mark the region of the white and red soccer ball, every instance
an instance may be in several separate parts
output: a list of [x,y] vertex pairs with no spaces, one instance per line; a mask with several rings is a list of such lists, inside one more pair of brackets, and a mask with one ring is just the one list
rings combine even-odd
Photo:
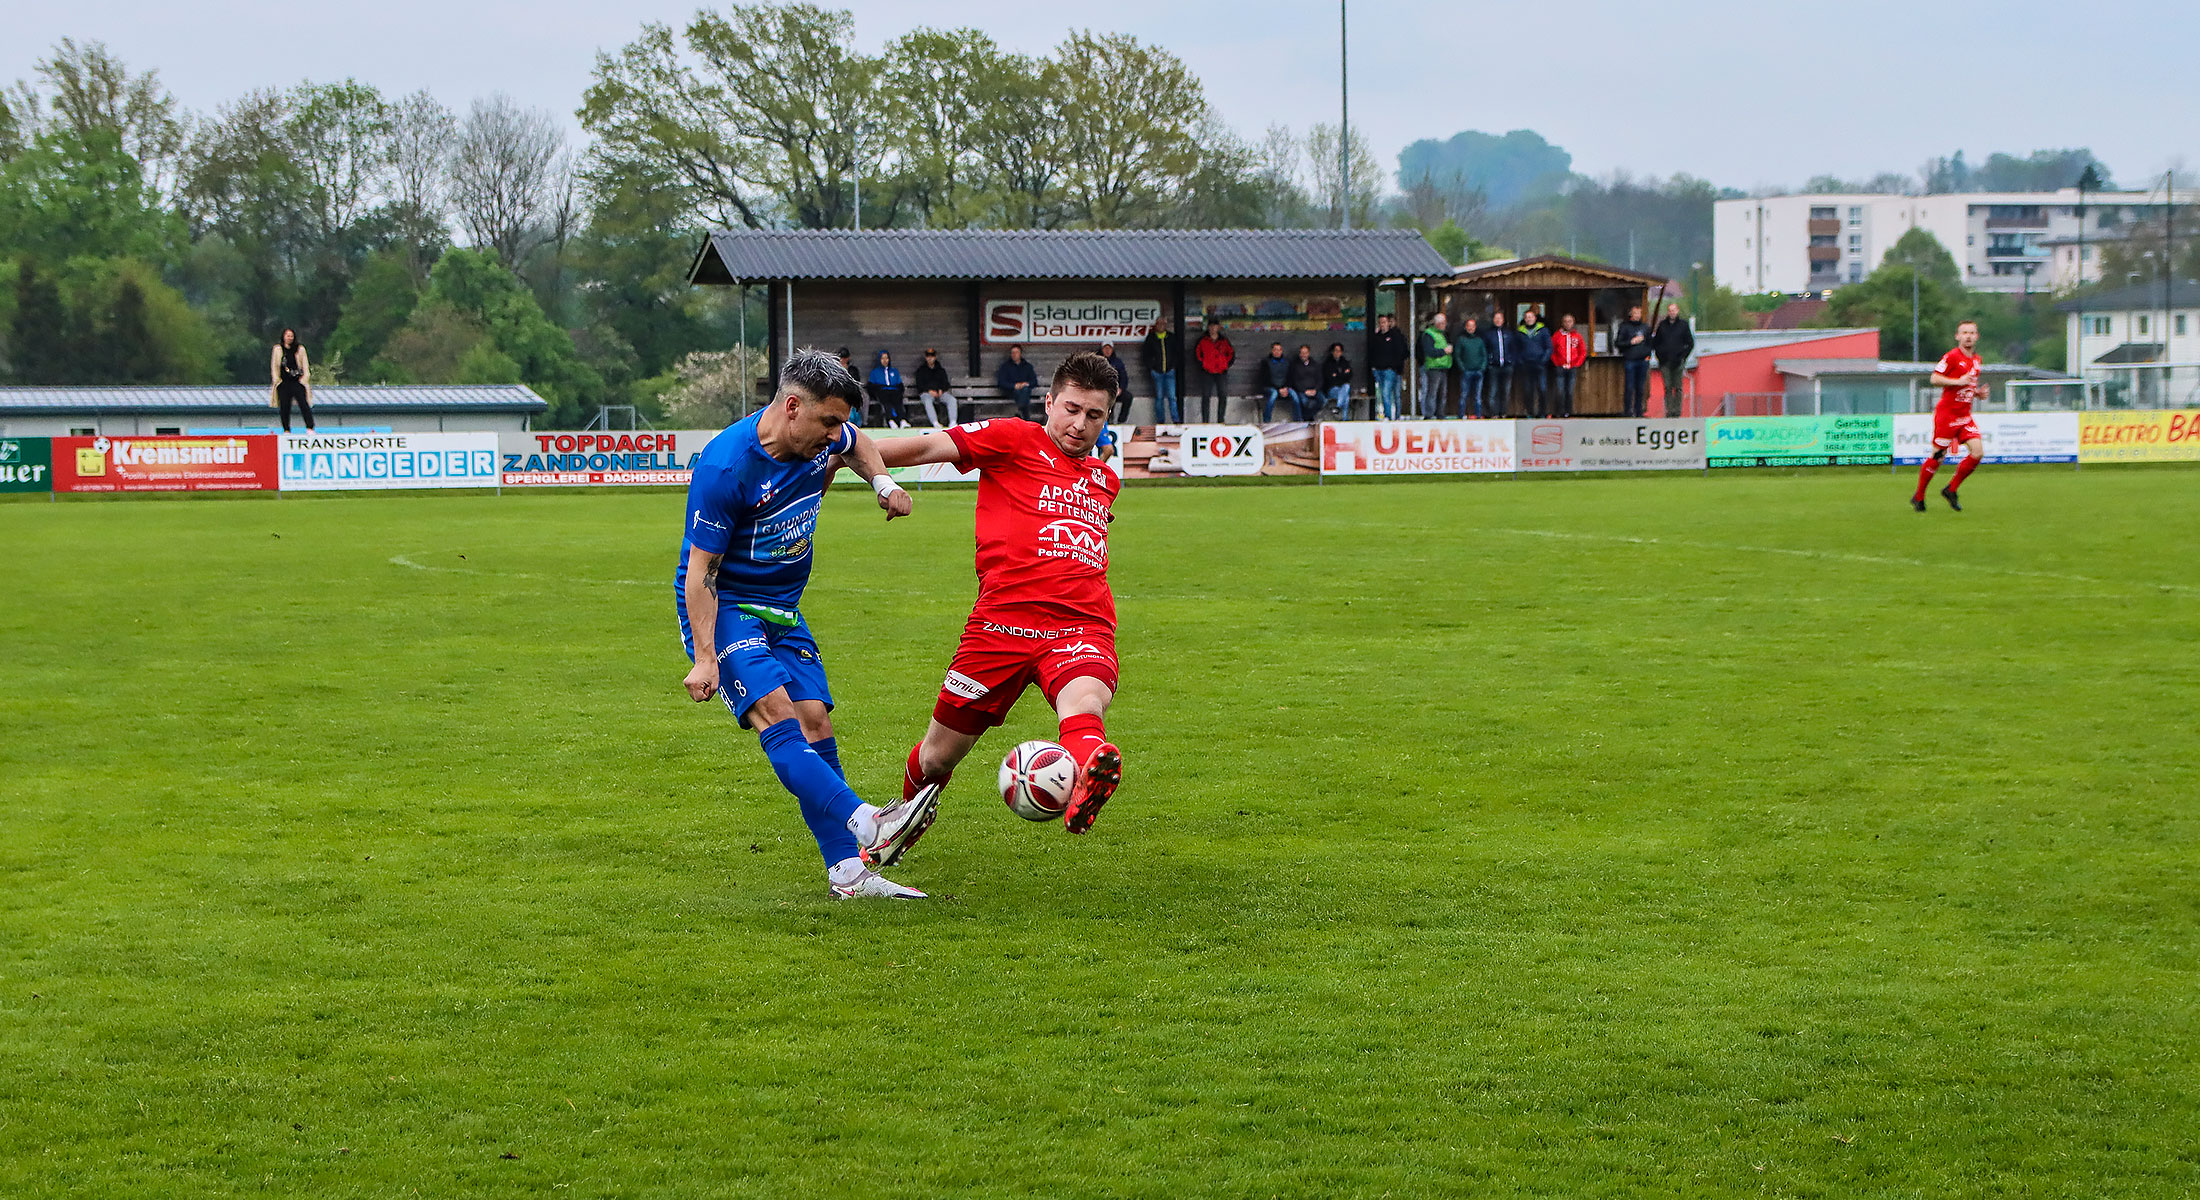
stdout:
[[1003,801],[1010,810],[1026,820],[1047,821],[1061,818],[1070,799],[1078,771],[1077,762],[1063,746],[1051,741],[1034,740],[1021,743],[1012,749],[1002,762],[998,779]]

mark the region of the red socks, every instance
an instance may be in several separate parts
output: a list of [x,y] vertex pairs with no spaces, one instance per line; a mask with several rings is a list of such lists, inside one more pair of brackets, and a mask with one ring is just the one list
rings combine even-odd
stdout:
[[1940,462],[1939,458],[1928,456],[1921,466],[1918,487],[1912,499],[1919,501],[1923,500]]
[[1966,456],[1958,465],[1954,475],[1948,487],[1951,491],[1959,488],[1967,477],[1976,467],[1980,460],[1976,457]]
[[913,799],[919,789],[930,783],[939,783],[943,785],[952,779],[952,772],[938,779],[929,779],[922,776],[919,766],[920,742],[912,747],[907,760],[902,790],[903,800]]
[[1058,740],[1070,753],[1073,759],[1081,766],[1090,762],[1095,751],[1106,739],[1103,720],[1098,714],[1078,714],[1062,718],[1060,722]]

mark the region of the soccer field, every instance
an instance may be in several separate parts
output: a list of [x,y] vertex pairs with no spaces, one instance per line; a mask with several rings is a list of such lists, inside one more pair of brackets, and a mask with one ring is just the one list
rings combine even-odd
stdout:
[[[0,504],[0,1195],[629,1196],[2180,1196],[2200,1183],[2200,471],[1991,467],[1965,488],[1968,512],[1909,512],[1910,471],[1129,489],[1112,533],[1125,683],[1109,727],[1127,755],[1125,785],[1086,839],[1013,818],[993,791],[991,764],[1018,738],[1053,735],[1034,694],[951,786],[938,823],[895,874],[933,902],[833,904],[794,804],[720,705],[687,702],[670,588],[682,502],[672,493]],[[890,799],[972,597],[970,490],[932,490],[890,527],[862,493],[829,497],[807,609],[832,670],[842,751],[859,792]]]

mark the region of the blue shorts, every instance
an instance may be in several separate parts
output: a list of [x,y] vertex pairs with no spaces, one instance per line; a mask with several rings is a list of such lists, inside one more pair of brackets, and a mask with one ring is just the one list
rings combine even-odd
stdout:
[[[739,720],[753,704],[776,689],[784,688],[793,701],[816,700],[831,708],[833,704],[819,648],[805,621],[799,618],[793,627],[765,621],[727,602],[720,604],[715,632],[720,673],[720,698]],[[693,660],[693,636],[683,601],[678,607],[683,645]]]

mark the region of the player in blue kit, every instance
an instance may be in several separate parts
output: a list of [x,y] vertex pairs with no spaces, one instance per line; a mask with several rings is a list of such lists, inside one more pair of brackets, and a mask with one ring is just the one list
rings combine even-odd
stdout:
[[812,538],[824,492],[835,469],[846,464],[871,482],[889,521],[912,511],[909,495],[890,479],[874,444],[848,421],[862,386],[832,355],[806,349],[792,354],[778,381],[773,403],[715,436],[693,467],[675,595],[684,645],[693,665],[683,684],[697,703],[719,695],[738,720],[755,730],[781,784],[796,798],[826,863],[830,893],[837,898],[923,898],[925,893],[890,882],[866,866],[865,858],[889,866],[924,833],[936,812],[937,792],[882,808],[864,803],[844,779],[829,714],[833,705],[819,649],[798,608],[812,565]]

